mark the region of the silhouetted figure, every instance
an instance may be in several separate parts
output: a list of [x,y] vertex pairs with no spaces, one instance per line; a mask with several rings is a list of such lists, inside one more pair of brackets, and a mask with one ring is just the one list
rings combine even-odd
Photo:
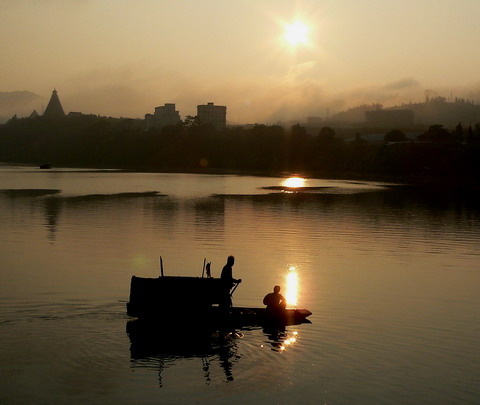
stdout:
[[233,266],[235,261],[234,256],[228,256],[226,265],[223,268],[221,274],[221,279],[224,285],[224,298],[221,307],[226,308],[231,307],[232,303],[230,291],[232,287],[236,284],[240,283],[243,280],[239,279],[238,280],[233,278]]
[[273,292],[266,295],[263,300],[263,304],[267,306],[267,310],[278,310],[285,309],[286,305],[286,301],[285,297],[281,294],[280,293],[280,286],[276,285],[274,288]]
[[233,365],[231,360],[233,356],[233,355],[232,351],[230,347],[225,345],[226,346],[220,346],[218,351],[220,363],[220,365],[224,371],[226,379],[226,381],[233,381],[234,379],[233,375],[232,370]]
[[281,347],[282,347],[287,336],[286,333],[285,327],[277,325],[278,326],[271,326],[263,328],[263,333],[267,335],[271,345],[273,351],[281,351]]

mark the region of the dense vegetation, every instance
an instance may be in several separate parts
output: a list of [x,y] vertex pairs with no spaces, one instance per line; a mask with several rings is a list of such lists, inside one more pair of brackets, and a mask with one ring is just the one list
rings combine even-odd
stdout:
[[111,119],[93,116],[68,117],[54,122],[40,118],[30,119],[12,119],[0,128],[0,161],[37,164],[48,163],[54,166],[118,168],[137,170],[168,171],[245,172],[270,174],[284,172],[333,177],[404,179],[436,179],[475,183],[480,179],[480,125],[465,130],[459,125],[451,132],[439,125],[433,125],[422,134],[417,142],[408,141],[403,133],[397,130],[387,133],[383,144],[370,145],[359,136],[350,143],[338,137],[333,129],[328,127],[322,128],[317,135],[309,135],[301,125],[294,125],[287,131],[279,126],[256,125],[249,128],[228,128],[219,132],[207,125],[200,125],[193,119],[189,119],[179,125],[146,131],[141,120]]

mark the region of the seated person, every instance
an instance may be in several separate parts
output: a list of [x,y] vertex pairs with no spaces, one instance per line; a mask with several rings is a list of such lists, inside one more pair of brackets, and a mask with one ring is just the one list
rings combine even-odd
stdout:
[[266,305],[268,310],[276,310],[285,309],[286,305],[286,300],[284,296],[278,292],[280,292],[280,286],[276,285],[274,288],[273,293],[270,293],[265,296],[263,300],[263,304]]

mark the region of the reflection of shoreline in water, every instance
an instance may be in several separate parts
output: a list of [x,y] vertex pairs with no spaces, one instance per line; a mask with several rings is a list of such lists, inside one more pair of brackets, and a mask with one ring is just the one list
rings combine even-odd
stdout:
[[37,197],[48,196],[57,194],[61,192],[61,190],[55,189],[0,189],[0,195],[4,195],[11,198],[22,198],[20,197],[26,198]]
[[212,197],[229,201],[238,201],[247,202],[258,205],[268,205],[276,208],[293,207],[301,207],[312,208],[316,210],[326,209],[339,211],[343,211],[347,208],[354,213],[358,211],[360,217],[364,217],[366,212],[388,211],[393,219],[397,216],[411,215],[411,212],[419,212],[415,215],[437,216],[444,213],[450,216],[452,212],[469,212],[475,215],[479,213],[480,194],[445,192],[439,190],[423,189],[419,187],[397,185],[399,186],[388,185],[381,188],[374,188],[366,189],[333,187],[315,190],[290,192],[276,192],[253,194],[212,194]]
[[56,189],[0,189],[0,196],[14,201],[18,204],[23,204],[28,203],[35,207],[41,206],[44,210],[45,220],[45,226],[48,232],[47,238],[52,242],[55,242],[60,215],[62,211],[65,207],[80,207],[115,202],[128,201],[143,198],[153,198],[163,200],[167,196],[156,191],[134,192],[128,192],[105,194],[89,194],[74,196],[67,196],[61,195],[62,190]]
[[55,241],[55,235],[57,231],[58,223],[60,215],[62,208],[62,200],[55,198],[45,198],[44,201],[45,217],[46,221],[45,225],[48,231],[48,237],[52,242]]
[[234,381],[233,367],[240,357],[238,353],[237,340],[244,336],[239,332],[228,330],[215,331],[207,328],[190,328],[178,325],[167,327],[137,319],[127,322],[126,329],[131,343],[130,352],[133,367],[142,366],[139,362],[146,360],[150,361],[154,359],[158,361],[157,363],[160,387],[163,385],[162,378],[162,373],[166,363],[171,363],[180,359],[198,358],[202,360],[202,368],[206,383],[210,383],[210,366],[213,361],[217,361],[225,374],[225,382]]
[[215,235],[216,244],[220,245],[223,241],[225,237],[225,201],[220,199],[208,198],[203,198],[194,201],[195,223],[195,235],[198,240],[209,241],[211,244],[212,235]]
[[124,192],[120,193],[98,194],[89,194],[74,196],[67,196],[59,197],[68,202],[96,202],[114,200],[132,199],[136,198],[153,197],[165,197],[167,196],[156,191],[146,191],[144,192]]

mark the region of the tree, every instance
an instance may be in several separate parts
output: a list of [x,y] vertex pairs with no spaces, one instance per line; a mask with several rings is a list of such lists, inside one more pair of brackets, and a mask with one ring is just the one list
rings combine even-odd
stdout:
[[394,129],[385,134],[384,140],[386,143],[389,142],[402,142],[407,140],[407,138],[404,132],[400,130],[396,130]]
[[422,141],[427,141],[435,143],[448,143],[454,141],[453,137],[448,130],[444,128],[442,124],[434,124],[436,125],[431,125],[427,131],[419,136],[418,139]]
[[290,131],[293,138],[305,138],[307,134],[305,127],[304,127],[299,124],[296,124],[291,127],[291,131]]
[[185,118],[184,123],[185,126],[188,127],[194,127],[199,126],[200,123],[198,117],[196,116],[187,115]]
[[464,138],[464,133],[463,128],[461,122],[456,126],[455,131],[455,137],[458,142],[462,142]]
[[362,146],[366,145],[367,143],[367,141],[363,138],[362,137],[358,131],[355,134],[355,139],[352,143],[353,145]]
[[330,127],[322,127],[318,135],[318,139],[322,144],[325,143],[332,143],[334,140],[335,135],[335,131]]

